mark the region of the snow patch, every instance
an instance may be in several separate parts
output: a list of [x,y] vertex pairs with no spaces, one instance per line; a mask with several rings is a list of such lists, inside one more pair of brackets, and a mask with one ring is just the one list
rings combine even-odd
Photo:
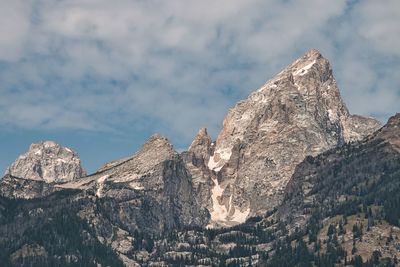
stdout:
[[338,121],[338,117],[337,113],[330,109],[328,109],[328,115],[330,120],[334,122],[337,121]]
[[249,208],[243,212],[242,213],[239,209],[235,208],[235,212],[234,213],[230,219],[231,220],[240,224],[240,223],[244,223],[246,220],[246,219],[250,212],[250,208]]
[[211,156],[208,162],[208,168],[211,170],[215,170],[218,164],[219,163],[214,161],[214,156]]
[[58,162],[56,163],[67,163],[67,161],[63,159],[59,158],[55,160]]
[[314,60],[314,61],[307,65],[302,68],[298,69],[297,71],[293,72],[293,75],[298,76],[296,75],[301,76],[302,76],[306,74],[311,67],[316,63],[316,60]]
[[137,190],[141,190],[145,189],[142,185],[141,183],[137,182],[132,182],[128,185],[133,189]]
[[[224,224],[228,225],[232,225],[233,223],[238,224],[245,222],[246,219],[250,212],[250,208],[242,212],[237,208],[232,205],[232,195],[230,198],[228,207],[220,204],[219,199],[221,199],[223,194],[224,190],[219,183],[217,179],[213,179],[214,185],[211,191],[212,205],[213,209],[211,213],[210,212],[211,218],[211,222],[215,222]],[[212,223],[207,226],[212,229]],[[230,215],[232,209],[234,209],[234,213]]]
[[42,155],[42,150],[39,149],[39,150],[34,153],[36,155]]
[[45,148],[53,147],[57,145],[54,141],[45,141],[43,145],[44,145]]
[[217,179],[213,179],[214,184],[215,184],[211,191],[211,194],[213,206],[213,210],[211,213],[211,220],[214,221],[226,221],[226,217],[228,216],[228,209],[223,205],[219,204],[218,198],[222,197],[223,192],[224,190],[219,184]]
[[105,175],[101,177],[96,180],[97,183],[99,187],[98,188],[96,192],[96,196],[98,197],[102,197],[102,193],[104,186],[104,184],[106,180],[109,176],[110,175]]
[[[211,158],[210,156],[210,158],[207,165],[210,170],[213,170],[217,172],[221,170],[221,169],[224,165],[230,158],[232,154],[232,151],[230,150],[217,150],[217,152],[216,150]],[[216,162],[216,158],[220,158],[217,160]]]

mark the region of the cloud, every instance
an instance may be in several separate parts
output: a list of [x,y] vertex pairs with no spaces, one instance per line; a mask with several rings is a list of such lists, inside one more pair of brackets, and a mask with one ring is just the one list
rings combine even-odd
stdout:
[[362,1],[359,6],[359,8],[355,11],[357,32],[364,38],[366,42],[370,42],[372,46],[380,52],[389,55],[400,56],[400,50],[397,48],[400,47],[400,28],[398,27],[400,12],[400,2],[395,0],[389,0],[380,2],[369,0],[370,1]]
[[29,35],[30,19],[30,1],[16,0],[14,1],[10,1],[6,3],[1,3],[0,14],[0,59],[8,61],[14,61],[19,59],[24,53],[24,46],[28,33]]
[[287,64],[312,47],[320,49],[332,62],[340,86],[351,111],[364,114],[377,114],[382,118],[396,111],[399,98],[399,79],[393,70],[399,67],[399,32],[400,15],[397,1],[385,1],[378,6],[375,1],[361,1],[350,4],[344,0],[326,2],[321,0],[279,1],[240,0],[202,1],[141,1],[72,0],[68,1],[10,1],[0,11],[0,32],[6,32],[0,36],[0,112],[5,115],[0,118],[0,124],[32,129],[39,128],[64,128],[97,131],[111,131],[129,132],[132,128],[166,132],[179,147],[188,144],[199,127],[207,126],[215,137],[229,107],[262,84]]

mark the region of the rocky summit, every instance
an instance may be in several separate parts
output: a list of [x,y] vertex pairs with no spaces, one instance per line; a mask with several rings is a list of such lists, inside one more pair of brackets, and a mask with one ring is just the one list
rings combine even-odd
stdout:
[[130,156],[107,163],[92,174],[86,174],[76,153],[51,141],[34,144],[9,167],[0,182],[0,266],[237,266],[362,266],[400,266],[400,211],[400,114],[393,115],[383,127],[375,119],[350,114],[341,97],[329,62],[316,50],[310,50],[256,90],[229,110],[217,139],[213,141],[205,128],[200,129],[187,151],[178,153],[168,139],[158,134],[151,136],[138,151]]
[[297,165],[308,155],[316,155],[334,147],[340,146],[347,142],[359,140],[381,127],[380,123],[374,119],[350,114],[341,97],[329,63],[317,50],[311,50],[291,64],[253,93],[246,99],[236,104],[229,112],[224,120],[223,127],[216,141],[214,152],[210,156],[207,166],[217,174],[213,180],[211,218],[215,223],[227,225],[244,222],[249,216],[262,215],[276,207],[281,202],[284,190]]
[[6,171],[6,175],[7,175],[30,180],[43,181],[47,183],[60,183],[75,180],[86,175],[86,171],[82,168],[80,159],[77,153],[69,148],[63,147],[52,141],[47,141],[35,144],[32,144],[27,152],[16,159]]

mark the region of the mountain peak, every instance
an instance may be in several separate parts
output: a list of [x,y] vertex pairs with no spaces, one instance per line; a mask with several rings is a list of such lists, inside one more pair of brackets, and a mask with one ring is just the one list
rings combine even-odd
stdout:
[[201,127],[203,128],[200,128],[197,134],[199,136],[208,136],[208,132],[206,127]]
[[309,58],[313,58],[317,59],[322,57],[322,55],[319,50],[318,50],[314,48],[312,48],[303,55],[303,59],[305,57]]
[[201,128],[196,135],[193,141],[188,150],[191,151],[196,147],[200,145],[205,145],[209,147],[211,144],[211,137],[209,136],[206,128]]
[[304,77],[301,76],[305,76],[308,78],[313,77],[321,79],[321,81],[325,81],[332,77],[332,69],[330,64],[328,60],[322,56],[322,55],[319,51],[315,49],[311,49],[298,59],[286,68],[285,70],[292,75],[294,79],[294,83],[297,83],[296,79],[300,79]]
[[74,180],[86,175],[85,170],[82,168],[80,159],[77,153],[70,149],[62,146],[53,141],[45,141],[43,142],[31,144],[28,151],[22,155],[19,156],[13,164],[7,169],[6,173],[16,177],[27,179],[44,181],[48,183],[55,182],[65,182]]
[[210,155],[212,154],[212,150],[213,144],[210,136],[209,136],[206,128],[201,128],[198,132],[190,146],[187,152],[191,152],[197,160],[201,160],[203,161],[208,160]]
[[174,154],[176,153],[173,146],[167,138],[158,133],[154,133],[150,138],[146,140],[143,146],[140,151],[155,150],[157,150],[156,151],[161,149],[169,152]]
[[[218,199],[222,199],[219,203],[226,203],[226,210],[228,214],[233,214],[238,210],[243,214],[249,210],[251,215],[262,214],[281,201],[282,192],[295,169],[296,165],[309,155],[316,155],[346,142],[361,139],[381,127],[375,120],[350,114],[341,97],[328,60],[324,58],[318,50],[312,49],[289,65],[246,99],[240,102],[230,110],[224,121],[222,130],[218,136],[213,155],[209,158],[208,167],[216,172],[222,178],[218,180]],[[246,216],[240,216],[242,221]]]

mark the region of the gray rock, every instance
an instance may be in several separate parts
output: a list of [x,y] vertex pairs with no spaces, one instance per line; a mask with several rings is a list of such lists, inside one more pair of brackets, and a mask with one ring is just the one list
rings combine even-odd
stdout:
[[311,50],[286,68],[259,89],[251,94],[247,99],[239,102],[234,108],[230,110],[224,121],[222,130],[217,139],[214,154],[209,158],[208,167],[217,173],[218,178],[214,180],[215,185],[212,189],[213,206],[210,212],[214,224],[221,223],[227,225],[243,222],[250,215],[261,215],[279,205],[282,199],[284,189],[298,164],[308,155],[316,155],[331,148],[342,145],[346,142],[358,140],[378,129],[381,125],[376,120],[359,116],[351,115],[342,100],[329,63],[317,50]]
[[43,181],[23,179],[24,178],[19,178],[8,175],[5,175],[0,182],[0,195],[4,197],[11,198],[28,199],[41,198],[49,195],[57,191],[61,190],[61,188],[57,188],[52,184],[47,183]]
[[182,226],[204,226],[209,220],[209,212],[197,202],[193,188],[191,176],[185,167],[183,160],[166,138],[156,134],[151,137],[135,155],[106,164],[94,174],[79,180],[59,185],[59,187],[93,191],[97,198],[110,199],[115,202],[113,213],[117,215],[116,222],[121,223],[131,231],[138,230],[158,233]]
[[199,130],[199,131],[191,145],[187,151],[182,153],[181,155],[184,161],[186,167],[192,177],[193,189],[197,199],[201,206],[211,210],[212,207],[211,190],[214,185],[213,179],[215,179],[215,174],[207,166],[209,159],[213,152],[214,144],[211,139],[207,132],[207,128],[203,128]]
[[82,168],[79,156],[72,150],[68,148],[60,146],[60,145],[52,141],[46,141],[36,144],[32,144],[29,149],[25,154],[19,156],[13,164],[7,169],[6,174],[16,177],[30,180],[43,181],[47,183],[60,183],[75,180],[86,175],[86,171]]

